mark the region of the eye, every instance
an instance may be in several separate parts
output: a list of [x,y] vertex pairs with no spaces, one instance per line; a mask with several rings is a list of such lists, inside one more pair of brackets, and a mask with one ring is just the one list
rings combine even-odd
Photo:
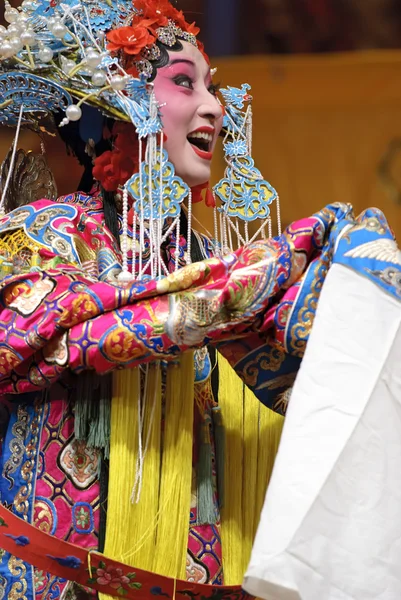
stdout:
[[173,79],[176,85],[192,90],[193,88],[193,83],[192,79],[188,76],[183,74],[184,75],[179,75],[175,77]]
[[213,83],[209,86],[208,90],[213,96],[217,96],[217,94],[220,88],[220,83],[214,84]]

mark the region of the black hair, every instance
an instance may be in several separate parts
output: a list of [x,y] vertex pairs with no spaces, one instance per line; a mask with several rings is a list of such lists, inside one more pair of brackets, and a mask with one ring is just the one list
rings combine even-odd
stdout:
[[[62,127],[58,128],[61,139],[65,142],[68,152],[72,153],[77,159],[79,163],[83,168],[83,172],[78,186],[78,190],[86,193],[90,192],[94,184],[94,180],[92,170],[93,166],[92,157],[87,150],[87,143],[82,138],[79,121],[73,121]],[[104,220],[106,226],[113,235],[119,248],[120,247],[118,215],[114,192],[108,192],[100,185],[103,202]],[[104,152],[112,148],[112,142],[101,135],[99,141],[94,145],[93,150],[96,156],[100,156]],[[103,116],[101,123],[102,130],[106,127],[111,131],[114,120]],[[60,123],[64,115],[60,112],[55,115],[56,124]]]
[[175,44],[171,46],[167,46],[158,40],[156,41],[156,45],[160,51],[160,55],[158,59],[149,61],[153,68],[152,73],[148,80],[150,82],[154,81],[156,77],[157,73],[157,69],[161,68],[165,66],[169,63],[169,58],[168,51],[173,51],[178,52],[184,49],[180,40],[176,39]]

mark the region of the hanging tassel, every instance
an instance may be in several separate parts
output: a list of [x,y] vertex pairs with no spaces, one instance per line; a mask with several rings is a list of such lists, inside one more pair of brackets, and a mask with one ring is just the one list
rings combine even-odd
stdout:
[[259,424],[258,447],[257,470],[258,468],[257,486],[255,490],[255,507],[253,533],[255,536],[264,503],[267,489],[273,469],[275,459],[279,445],[284,421],[284,417],[276,413],[259,402]]
[[225,500],[224,507],[221,512],[221,529],[223,556],[224,579],[226,585],[234,585],[241,584],[246,567],[244,559],[242,537],[243,533],[242,522],[242,492],[243,470],[243,409],[242,405],[243,399],[243,383],[228,362],[222,355],[218,354],[219,378],[219,404],[224,417],[226,436],[226,453],[227,457],[224,467],[225,473],[224,477],[225,485],[224,496]]
[[87,440],[91,410],[92,398],[96,374],[92,371],[85,371],[76,377],[76,394],[74,428],[75,438],[78,440]]
[[[159,362],[146,367],[146,385],[143,391],[143,423],[142,436],[143,462],[141,476],[127,505],[127,512],[129,528],[126,534],[131,541],[124,545],[125,550],[122,554],[122,561],[132,566],[146,570],[152,570],[155,547],[155,540],[159,506],[161,446],[162,401],[161,378],[161,368]],[[137,475],[138,477],[138,446],[136,452],[137,460]],[[131,473],[131,481],[135,473]]]
[[[144,414],[142,435],[144,454],[143,468],[140,491],[137,502],[131,502],[132,482],[138,467],[138,435],[139,431],[138,398],[140,392],[140,374],[138,370],[116,373],[117,383],[112,405],[112,429],[110,459],[110,473],[107,526],[105,553],[109,556],[132,566],[146,570],[152,570],[155,547],[155,534],[158,516],[158,508],[160,473],[160,461],[161,451],[160,446],[162,405],[161,400],[161,371],[159,363],[148,366],[147,383],[142,403]],[[124,483],[118,483],[123,477]]]
[[255,501],[255,494],[259,487],[258,454],[259,412],[259,407],[260,403],[251,391],[244,385],[244,459],[243,482],[242,494],[243,500],[242,506],[243,514],[243,551],[245,564],[249,562],[254,538],[254,525],[257,509]]
[[185,580],[186,560],[191,496],[194,396],[194,360],[192,351],[182,354],[179,365],[169,365],[167,369],[165,420],[159,508],[159,519],[153,569],[155,573]]
[[221,512],[222,518],[221,524],[224,576],[226,585],[236,585],[241,583],[248,564],[250,550],[260,516],[280,439],[283,418],[265,407],[255,398],[252,392],[244,387],[242,382],[226,359],[218,354],[219,376],[219,404],[224,417],[226,437],[225,486],[225,504]]
[[224,427],[221,409],[218,405],[212,409],[212,416],[214,436],[215,450],[216,480],[217,479],[218,504],[220,509],[224,508],[225,488],[224,478],[225,466],[225,429]]
[[110,421],[110,406],[112,390],[112,382],[111,375],[107,375],[101,376],[90,370],[79,375],[76,379],[76,393],[74,431],[76,440],[85,440],[88,447],[100,449],[104,451],[105,459],[109,455]]
[[[121,561],[123,556],[132,550],[136,534],[131,528],[129,509],[133,475],[134,477],[137,458],[137,437],[138,433],[137,402],[140,377],[139,368],[116,371],[113,380],[113,396],[111,406],[111,429],[107,520],[104,552],[108,557]],[[105,594],[99,594],[100,600],[110,600],[113,598]]]
[[110,431],[111,404],[112,388],[112,374],[105,375],[96,377],[97,386],[93,391],[94,397],[91,402],[92,408],[89,425],[89,430],[87,438],[87,446],[104,450],[104,458],[109,459]]
[[210,524],[216,524],[217,520],[217,516],[214,501],[213,474],[212,465],[212,450],[210,434],[211,424],[211,416],[205,413],[200,426],[200,438],[197,471],[197,525]]

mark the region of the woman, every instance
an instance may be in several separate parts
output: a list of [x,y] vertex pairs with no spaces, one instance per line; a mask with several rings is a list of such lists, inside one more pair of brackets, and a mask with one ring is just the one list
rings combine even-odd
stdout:
[[[211,383],[212,360],[204,347],[218,347],[261,401],[284,412],[311,326],[317,297],[331,259],[336,232],[353,222],[349,208],[339,205],[291,226],[281,237],[247,245],[225,256],[195,263],[219,250],[218,244],[191,232],[191,204],[209,180],[212,154],[222,126],[222,114],[208,64],[192,27],[167,1],[136,0],[133,7],[125,3],[116,13],[107,3],[59,5],[62,17],[52,16],[53,4],[46,3],[29,16],[32,26],[47,27],[53,38],[33,34],[27,44],[37,50],[19,54],[18,45],[6,40],[1,49],[14,68],[30,59],[49,78],[47,82],[21,72],[42,94],[48,85],[48,112],[67,106],[63,134],[83,162],[90,166],[101,187],[52,201],[42,200],[15,209],[1,220],[4,278],[2,282],[1,380],[2,410],[9,413],[2,447],[0,488],[2,504],[35,528],[89,550],[103,549],[106,556],[129,565],[197,583],[223,584],[219,526],[223,470],[230,474],[226,491],[241,471],[230,454],[231,470],[223,465],[220,412]],[[148,587],[133,574],[97,561],[85,581],[57,569],[83,567],[57,550],[45,553],[48,567],[40,568],[14,556],[8,544],[26,545],[29,536],[18,536],[10,526],[11,538],[3,537],[0,587],[5,597],[55,598],[76,592],[70,578],[111,594],[166,595],[155,576]],[[3,108],[9,119],[39,126],[34,97],[15,94],[9,85],[12,101]],[[267,466],[249,461],[246,470],[251,486],[238,482],[244,498],[267,481],[256,470]],[[247,164],[247,144],[230,145],[232,172]],[[247,89],[233,93],[231,120],[240,122]],[[249,506],[230,512],[234,497],[227,495],[227,521],[249,520]],[[227,553],[240,554],[244,539],[231,526]],[[108,118],[83,110],[84,101],[100,106]],[[62,69],[43,66],[59,51]],[[253,207],[256,202],[246,176],[241,181]],[[223,223],[223,247],[232,234],[228,221]],[[101,55],[102,30],[107,30],[108,53]],[[9,22],[17,26],[19,16],[7,7]],[[260,176],[254,172],[250,183],[260,191]],[[376,217],[382,235],[388,235],[383,219]],[[111,122],[110,117],[129,120],[135,125]],[[238,575],[228,580],[240,584],[243,556]],[[93,184],[86,168],[86,191]],[[112,391],[109,373],[117,368]],[[229,188],[223,179],[216,192]],[[13,78],[6,63],[4,77]],[[140,79],[126,78],[126,74],[142,75]],[[254,522],[243,525],[253,533]],[[81,100],[72,104],[70,93]]]
[[[47,307],[44,302],[47,292],[30,307],[22,308],[23,322],[10,324],[10,331],[29,331],[30,340],[20,354],[16,338],[5,341],[12,354],[12,369],[19,382],[9,380],[12,371],[4,370],[2,409],[11,412],[4,438],[1,462],[1,501],[31,523],[52,535],[90,549],[106,548],[104,552],[143,568],[201,583],[223,583],[216,474],[212,469],[212,417],[219,432],[217,403],[211,388],[211,359],[204,349],[195,354],[195,393],[192,386],[193,359],[191,354],[182,375],[172,361],[183,344],[178,342],[178,312],[166,308],[167,295],[155,310],[157,318],[168,319],[172,338],[164,350],[161,338],[150,331],[137,338],[128,331],[119,332],[120,314],[109,327],[86,320],[97,312],[85,290],[97,281],[113,283],[98,291],[105,317],[108,302],[122,307],[132,294],[145,296],[186,287],[197,279],[212,278],[210,267],[190,271],[185,277],[136,284],[124,299],[115,297],[120,258],[119,240],[104,227],[104,220],[116,232],[116,206],[113,195],[138,168],[137,137],[131,124],[104,119],[100,136],[94,123],[86,139],[73,120],[82,110],[72,103],[67,110],[61,133],[87,168],[82,184],[91,195],[80,192],[52,202],[42,200],[9,213],[3,221],[4,250],[16,225],[31,222],[25,239],[21,238],[11,269],[16,277],[49,275],[56,283],[34,281],[33,288],[57,292]],[[195,31],[168,2],[159,2],[159,13],[151,2],[136,2],[135,8],[142,11],[133,21],[131,27],[115,27],[108,35],[110,49],[120,57],[126,71],[137,74],[140,33],[156,43],[158,58],[151,62],[150,77],[163,122],[164,146],[177,175],[192,191],[193,202],[209,181],[211,159],[222,125],[222,110],[204,53],[197,47],[194,35],[181,30]],[[142,355],[135,365],[154,360],[153,366],[128,373],[129,383],[120,375],[115,376],[111,440],[110,483],[108,487],[108,455],[110,419],[110,377],[88,377],[92,372],[65,376],[64,327],[89,325],[97,333],[84,333],[77,352],[90,350],[83,363],[92,370],[90,352],[102,346],[107,350],[94,359],[98,373],[117,366],[134,366],[137,341]],[[43,599],[63,595],[69,587],[60,577],[37,568],[29,575],[28,565],[15,570],[11,553],[3,555],[1,575],[5,597],[17,588]],[[190,233],[183,221],[191,221],[189,212],[163,240],[160,260],[171,273],[184,263],[212,255],[210,240]],[[128,252],[127,261],[134,273],[149,259],[152,237],[131,220],[128,224],[129,234],[143,244],[142,252]],[[139,412],[135,390],[124,418],[131,424],[125,440],[116,397],[126,385],[142,385],[143,413]],[[168,25],[167,17],[174,18],[184,38],[165,45],[150,32]],[[142,441],[148,459],[138,466],[138,419],[145,419],[143,434],[150,433],[149,443]],[[84,146],[97,135],[96,157],[85,155]],[[46,366],[34,366],[45,340]],[[102,192],[91,183],[92,157]],[[160,441],[163,384],[163,409],[168,416]],[[84,113],[79,125],[83,130],[94,113]],[[148,328],[144,311],[136,326]],[[54,316],[57,302],[61,311],[63,324]],[[64,303],[65,284],[74,296]],[[174,428],[185,431],[177,444]],[[178,497],[172,500],[170,489],[173,481]],[[147,480],[147,470],[156,469],[152,481]],[[28,460],[30,466],[28,485],[24,474]],[[160,366],[160,359],[167,359],[172,366]],[[127,448],[128,457],[121,458],[121,447]],[[7,196],[9,211],[16,199]],[[12,9],[7,8],[5,17],[12,20]],[[46,59],[46,49],[40,48],[38,54]],[[197,510],[197,487],[202,506]],[[149,263],[143,276],[153,273]],[[126,494],[121,488],[126,473]],[[128,397],[123,393],[121,412]],[[131,527],[121,530],[131,517]],[[175,543],[176,552],[165,551]],[[199,339],[189,346],[204,345]],[[169,464],[170,454],[178,468]],[[32,391],[43,386],[46,393]],[[23,113],[26,120],[35,113]],[[52,333],[43,329],[55,325]],[[112,70],[111,80],[119,77]],[[171,531],[171,520],[178,521]],[[184,381],[188,387],[180,394]],[[108,506],[106,535],[106,501]]]

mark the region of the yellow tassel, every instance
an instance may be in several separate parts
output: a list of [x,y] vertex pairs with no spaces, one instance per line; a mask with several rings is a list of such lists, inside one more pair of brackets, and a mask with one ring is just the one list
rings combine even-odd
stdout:
[[226,446],[224,477],[225,484],[224,505],[221,511],[221,530],[223,558],[224,581],[226,585],[241,584],[245,570],[243,546],[243,524],[242,493],[243,471],[243,383],[229,364],[219,353],[218,357],[219,377],[219,401],[225,426]]
[[185,579],[191,494],[194,394],[194,363],[193,352],[182,355],[179,367],[170,364],[167,371],[165,419],[159,509],[159,517],[153,571],[159,574],[181,579]]
[[[144,444],[149,434],[149,442],[147,451],[144,461],[144,469],[142,487],[139,503],[135,505],[136,527],[133,531],[139,531],[135,536],[138,541],[140,553],[136,554],[131,564],[147,570],[152,570],[155,548],[155,541],[159,507],[160,476],[161,458],[161,438],[162,404],[161,371],[160,366],[150,365],[147,378],[148,383],[145,403],[144,426]],[[136,560],[140,556],[140,561]]]
[[[162,412],[161,397],[161,372],[159,364],[154,364],[147,367],[146,381],[144,399],[144,419],[142,431],[142,448],[144,452],[142,480],[132,490],[131,501],[128,508],[129,528],[125,533],[127,538],[126,551],[122,556],[122,560],[132,566],[151,571],[153,563],[153,556],[155,549],[155,536],[158,513],[158,503],[160,479],[161,439],[161,416]],[[136,472],[138,473],[139,465],[137,461]],[[133,484],[133,474],[130,479]],[[138,448],[135,455],[138,456]]]
[[159,365],[150,365],[147,371],[144,404],[144,420],[142,436],[142,447],[147,449],[144,459],[143,475],[140,492],[138,499],[131,499],[135,474],[138,470],[138,416],[139,374],[138,370],[118,372],[115,377],[116,386],[112,404],[112,421],[109,494],[106,544],[105,549],[106,555],[141,569],[151,570],[153,565],[153,557],[155,549],[155,533],[157,520],[160,470],[161,402],[161,373]]
[[279,443],[284,419],[261,404],[250,390],[246,388],[231,366],[222,356],[218,354],[219,374],[219,401],[225,425],[226,435],[225,484],[225,504],[221,512],[222,518],[221,529],[223,556],[224,580],[226,585],[240,585],[247,568],[254,537],[259,520]]
[[[130,522],[131,494],[136,469],[138,438],[138,398],[140,382],[140,376],[139,369],[118,371],[114,376],[114,384],[111,413],[110,466],[109,473],[108,506],[105,547],[103,553],[111,559],[122,560],[123,555],[132,548],[134,541]],[[100,600],[110,600],[112,597],[105,594],[99,594]]]
[[260,403],[259,406],[259,430],[258,453],[257,465],[258,471],[258,478],[255,496],[255,517],[253,529],[253,535],[255,536],[264,502],[267,489],[273,469],[275,459],[279,445],[284,421],[284,417],[276,413]]
[[255,493],[259,488],[258,454],[259,410],[260,403],[250,389],[244,386],[244,464],[242,493],[243,497],[243,557],[245,569],[249,561],[254,538],[254,523],[257,518],[256,513]]

